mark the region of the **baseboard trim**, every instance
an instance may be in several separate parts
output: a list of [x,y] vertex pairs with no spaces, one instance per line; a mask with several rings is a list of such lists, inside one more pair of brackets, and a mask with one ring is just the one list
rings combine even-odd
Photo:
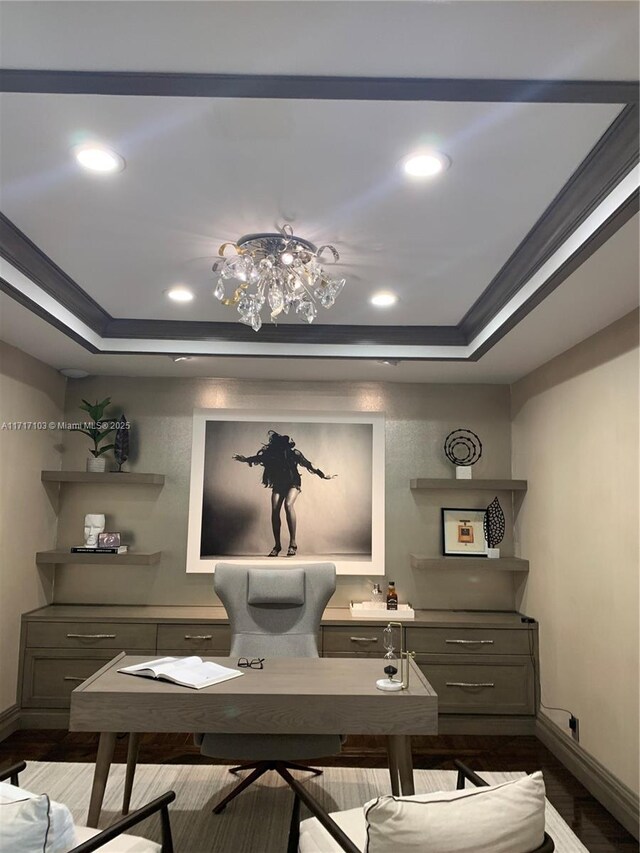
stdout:
[[1,712],[0,713],[0,742],[7,738],[17,730],[20,726],[20,707],[16,704],[13,705]]
[[639,838],[639,822],[640,816],[639,797],[582,747],[563,732],[555,723],[545,716],[539,715],[536,722],[535,733],[538,738],[611,814],[637,839]]

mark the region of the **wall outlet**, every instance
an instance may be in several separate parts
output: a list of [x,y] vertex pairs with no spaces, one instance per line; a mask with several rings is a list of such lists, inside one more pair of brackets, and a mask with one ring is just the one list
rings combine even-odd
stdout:
[[569,727],[571,731],[572,738],[577,742],[579,742],[579,720],[576,716],[571,715],[569,722]]

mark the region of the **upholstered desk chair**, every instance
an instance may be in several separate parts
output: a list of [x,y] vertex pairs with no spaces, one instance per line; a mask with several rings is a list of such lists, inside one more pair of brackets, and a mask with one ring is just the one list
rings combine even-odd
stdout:
[[[217,563],[213,585],[228,614],[231,628],[231,656],[264,659],[276,657],[318,657],[317,637],[323,612],[336,586],[335,565],[331,563],[303,564],[280,569],[267,566],[241,566],[233,564]],[[339,753],[341,749],[340,735],[314,735],[258,734],[242,735],[209,733],[195,736],[203,754],[215,758],[253,762],[230,770],[232,774],[249,768],[253,771],[213,809],[214,813],[220,813],[228,803],[267,771],[291,768],[308,770],[318,776],[322,772],[293,762],[311,760]]]

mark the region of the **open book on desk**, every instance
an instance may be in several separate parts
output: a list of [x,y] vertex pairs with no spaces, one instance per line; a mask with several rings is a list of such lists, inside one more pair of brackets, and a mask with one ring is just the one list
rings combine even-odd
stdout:
[[206,687],[243,675],[240,670],[228,668],[210,661],[203,661],[199,656],[181,657],[165,657],[122,668],[117,672],[145,677],[170,681],[178,685],[198,689]]

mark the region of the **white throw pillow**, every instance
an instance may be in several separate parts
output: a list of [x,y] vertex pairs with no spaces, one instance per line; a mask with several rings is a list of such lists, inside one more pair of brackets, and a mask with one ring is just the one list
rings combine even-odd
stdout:
[[63,853],[76,846],[75,829],[70,811],[65,805],[49,801],[47,794],[35,795],[18,787],[0,781],[0,853]]
[[463,790],[405,797],[384,796],[368,802],[364,808],[367,830],[366,853],[425,853],[531,853],[543,843],[545,823],[545,791],[542,773],[538,772],[520,779],[488,787],[469,787]]

